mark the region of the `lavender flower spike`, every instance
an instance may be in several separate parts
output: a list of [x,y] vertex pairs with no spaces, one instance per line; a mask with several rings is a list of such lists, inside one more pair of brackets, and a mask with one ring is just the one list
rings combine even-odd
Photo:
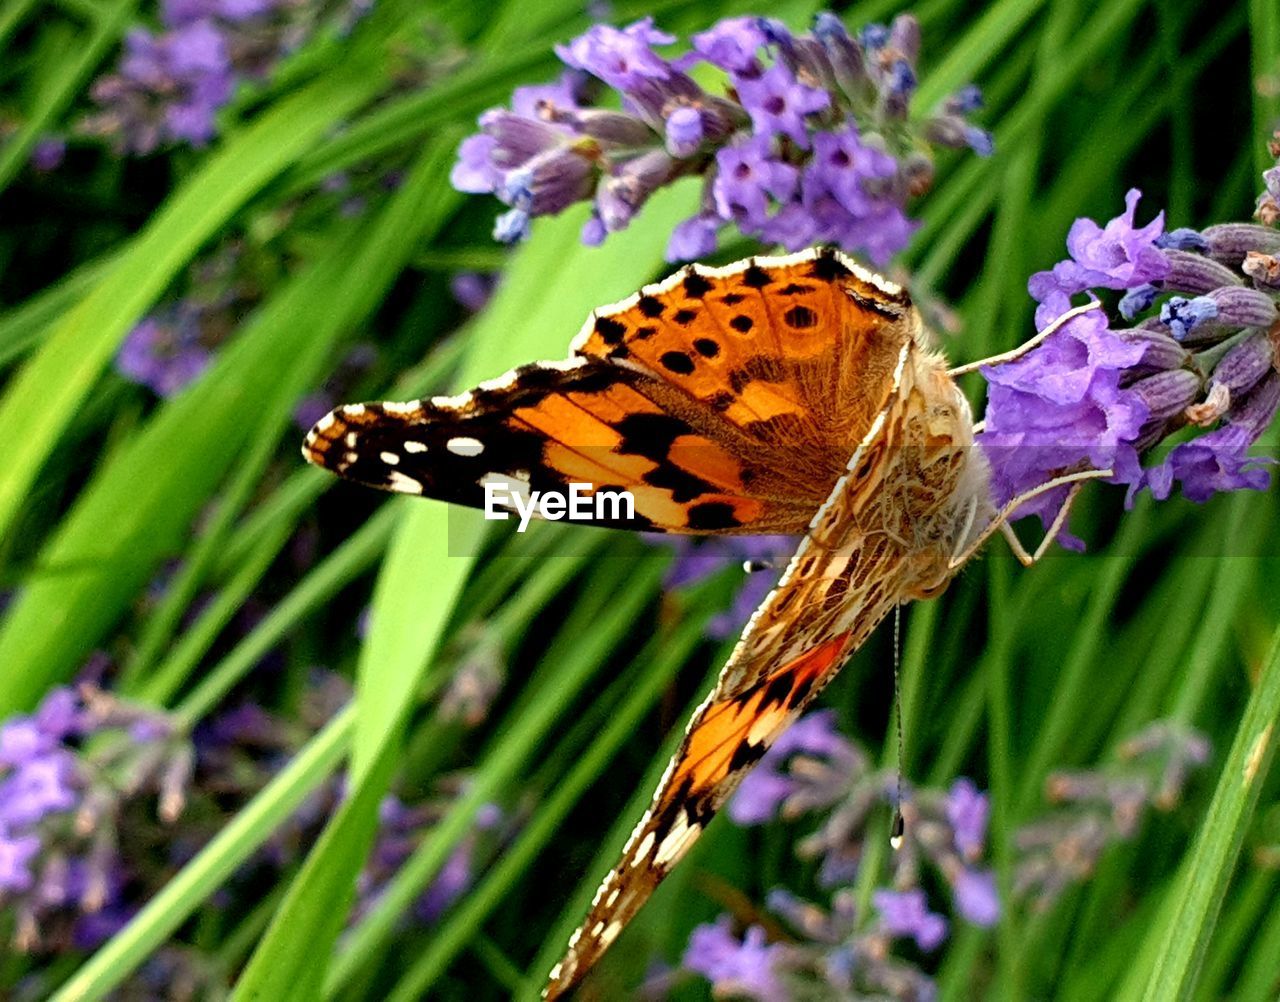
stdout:
[[[523,239],[534,217],[557,213],[574,202],[594,202],[592,218],[582,227],[582,242],[592,246],[627,226],[654,191],[689,175],[703,179],[702,209],[673,235],[667,251],[672,261],[705,255],[717,247],[719,230],[729,223],[747,235],[794,250],[816,241],[833,242],[882,264],[905,245],[915,226],[906,213],[907,198],[924,193],[933,175],[927,154],[931,144],[990,150],[990,137],[965,117],[980,105],[972,88],[945,104],[933,118],[905,114],[915,89],[920,30],[912,18],[899,17],[891,29],[851,36],[834,14],[819,14],[812,34],[797,35],[776,19],[729,17],[691,38],[692,50],[670,57],[658,50],[676,42],[647,18],[621,28],[599,24],[555,50],[581,81],[589,76],[617,92],[621,110],[582,106],[584,86],[516,90],[510,109],[494,109],[479,117],[481,132],[462,141],[451,179],[460,191],[493,193],[522,214],[505,214],[494,231],[500,241]],[[685,71],[698,64],[724,78],[705,89]]]

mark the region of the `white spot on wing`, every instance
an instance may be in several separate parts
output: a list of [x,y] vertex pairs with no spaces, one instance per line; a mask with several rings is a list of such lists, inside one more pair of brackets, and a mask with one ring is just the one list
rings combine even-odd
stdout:
[[480,455],[484,450],[484,444],[474,437],[462,436],[450,438],[446,445],[448,451],[456,455],[467,457],[474,457]]
[[367,409],[364,404],[352,404],[346,405],[341,408],[343,414],[350,417],[359,417],[365,414]]
[[420,408],[420,404],[416,401],[410,402],[400,402],[389,401],[381,403],[381,407],[384,412],[391,415],[405,417],[413,415],[419,412]]
[[660,844],[654,858],[654,864],[665,867],[677,860],[699,835],[702,828],[698,825],[688,825],[684,813],[680,812],[676,815],[676,820]]
[[460,394],[451,396],[435,396],[430,399],[430,403],[436,407],[450,409],[458,409],[463,408],[470,404],[473,398],[473,394],[469,390]]
[[422,494],[424,489],[422,483],[398,471],[394,470],[388,474],[387,484],[393,489],[404,493]]
[[388,451],[382,451],[380,454],[380,459],[386,464],[394,466],[399,464],[401,458],[396,453]]
[[416,454],[425,453],[428,449],[427,445],[421,441],[413,440],[408,440],[403,443],[404,451],[411,454]]
[[631,864],[634,868],[642,863],[652,849],[655,839],[654,831],[649,831],[638,845],[633,859]]

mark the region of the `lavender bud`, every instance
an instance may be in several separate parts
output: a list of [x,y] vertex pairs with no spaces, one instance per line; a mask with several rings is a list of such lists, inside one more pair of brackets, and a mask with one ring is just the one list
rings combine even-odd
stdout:
[[1243,395],[1253,388],[1273,368],[1274,354],[1272,344],[1265,335],[1255,334],[1246,338],[1227,351],[1213,371],[1210,385],[1224,385],[1233,397]]
[[917,86],[917,78],[910,64],[904,59],[897,59],[888,69],[882,95],[882,112],[890,118],[902,119],[906,117],[909,104]]
[[890,30],[882,24],[869,24],[863,27],[859,35],[859,41],[864,51],[870,53],[877,52],[886,46],[890,40]]
[[1122,297],[1118,305],[1119,312],[1124,319],[1132,321],[1139,314],[1150,308],[1159,290],[1152,283],[1147,283],[1130,290]]
[[1264,226],[1273,227],[1280,221],[1280,202],[1269,193],[1263,193],[1258,200],[1255,215]]
[[918,20],[910,14],[902,14],[895,18],[890,29],[889,45],[898,51],[912,68],[916,65],[920,51],[921,41],[921,32]]
[[195,764],[194,752],[190,745],[183,744],[174,751],[159,780],[159,794],[158,815],[166,823],[172,823],[180,816],[186,801],[186,791],[193,777]]
[[908,193],[913,197],[917,197],[926,193],[931,189],[934,178],[934,167],[932,162],[928,157],[914,152],[904,159],[901,170],[901,177]]
[[580,236],[581,243],[586,246],[600,246],[607,236],[607,232],[597,213],[593,212],[583,225]]
[[650,145],[654,139],[653,131],[648,124],[635,116],[613,111],[589,108],[585,109],[564,109],[556,108],[550,110],[550,121],[566,125],[578,132],[611,146],[632,147]]
[[1126,342],[1143,345],[1145,349],[1143,356],[1137,364],[1130,367],[1130,371],[1135,371],[1141,374],[1148,374],[1181,368],[1190,356],[1190,352],[1167,334],[1157,330],[1133,329],[1115,332]]
[[836,81],[847,94],[853,95],[862,91],[870,82],[862,51],[852,40],[840,18],[828,11],[815,16],[813,33],[824,49]]
[[653,192],[670,178],[674,162],[664,151],[655,150],[629,161],[616,176],[607,179],[597,190],[596,203],[601,220],[608,232],[615,232],[626,227],[635,213]]
[[1238,286],[1212,290],[1207,296],[1216,302],[1218,307],[1218,324],[1228,327],[1251,327],[1268,328],[1276,321],[1276,305],[1271,296],[1257,290]]
[[499,193],[503,201],[532,215],[556,214],[577,201],[589,197],[593,187],[593,163],[567,147],[557,147],[538,154],[521,167],[508,173],[504,178]]
[[1204,236],[1196,230],[1184,227],[1162,234],[1154,240],[1156,246],[1163,249],[1173,249],[1185,251],[1205,252],[1208,248],[1208,243]]
[[1239,276],[1224,265],[1212,259],[1180,250],[1166,250],[1165,255],[1171,264],[1170,272],[1163,282],[1164,288],[1201,295],[1224,286],[1242,284]]
[[1198,296],[1192,299],[1176,296],[1166,301],[1161,307],[1160,320],[1168,327],[1174,338],[1180,341],[1185,340],[1197,327],[1216,318],[1218,314],[1218,307],[1216,302],[1206,296]]
[[1253,279],[1256,285],[1269,288],[1280,288],[1280,259],[1275,256],[1254,251],[1249,251],[1246,255],[1240,269],[1248,276]]
[[512,209],[496,218],[493,233],[494,239],[505,244],[511,244],[528,238],[530,227],[530,216],[526,211],[519,209]]
[[514,167],[522,164],[544,150],[560,145],[565,138],[562,132],[549,123],[529,118],[501,109],[493,109],[480,116],[479,123],[483,131],[494,139],[497,144],[491,155],[492,162],[499,167]]
[[981,90],[977,85],[970,84],[963,87],[948,98],[945,103],[944,112],[957,115],[967,115],[984,107],[984,102]]
[[674,110],[666,119],[666,150],[675,158],[687,158],[696,153],[702,144],[705,133],[702,116],[697,109],[690,107],[682,107]]
[[1152,425],[1162,425],[1170,419],[1181,413],[1197,399],[1202,389],[1201,379],[1197,374],[1187,369],[1175,369],[1154,374],[1137,381],[1131,388],[1147,405],[1150,411],[1150,421]]
[[1228,223],[1208,227],[1203,232],[1210,256],[1228,266],[1239,267],[1251,250],[1267,254],[1280,253],[1280,232],[1269,227],[1245,223]]
[[1234,401],[1228,415],[1228,420],[1250,444],[1254,441],[1270,426],[1280,405],[1280,374],[1271,371],[1245,398]]
[[1273,199],[1280,200],[1280,164],[1263,172],[1263,178],[1266,189]]

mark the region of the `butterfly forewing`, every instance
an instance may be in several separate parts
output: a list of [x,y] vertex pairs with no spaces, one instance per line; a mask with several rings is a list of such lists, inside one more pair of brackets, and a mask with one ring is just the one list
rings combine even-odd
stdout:
[[401,403],[369,403],[340,407],[315,425],[302,450],[309,461],[366,485],[484,508],[487,485],[518,492],[565,492],[572,483],[587,484],[591,493],[627,490],[634,499],[634,518],[584,518],[579,521],[639,530],[697,533],[798,533],[828,493],[888,392],[893,361],[910,334],[915,315],[904,295],[889,283],[876,284],[853,263],[833,252],[815,251],[780,259],[762,258],[721,269],[691,268],[591,317],[576,340],[570,360],[526,365],[461,395]]

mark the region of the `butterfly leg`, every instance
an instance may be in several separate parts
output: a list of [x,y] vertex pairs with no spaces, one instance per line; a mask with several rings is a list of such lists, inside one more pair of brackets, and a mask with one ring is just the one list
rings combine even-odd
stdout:
[[[1113,476],[1113,470],[1109,469],[1090,469],[1054,478],[1009,500],[973,541],[963,547],[951,560],[950,568],[957,568],[967,562],[995,532],[1002,530],[1021,506],[1047,492],[1068,485],[1078,485],[1085,481]],[[1040,557],[1064,524],[1074,494],[1069,494],[1041,544],[1034,555],[1028,554],[1019,542],[1014,551],[1019,560],[1028,565]]]
[[1004,364],[1015,360],[1025,355],[1074,318],[1092,310],[1101,308],[1100,301],[1094,300],[1089,303],[1071,309],[1056,318],[1041,331],[1018,347],[1009,351],[949,369],[948,373],[952,378],[969,373],[983,367]]
[[1064,527],[1071,508],[1083,485],[1077,481],[1072,486],[1041,541],[1033,553],[1028,553],[1008,521],[1001,523],[1000,530],[1015,556],[1023,565],[1029,567],[1040,560]]

